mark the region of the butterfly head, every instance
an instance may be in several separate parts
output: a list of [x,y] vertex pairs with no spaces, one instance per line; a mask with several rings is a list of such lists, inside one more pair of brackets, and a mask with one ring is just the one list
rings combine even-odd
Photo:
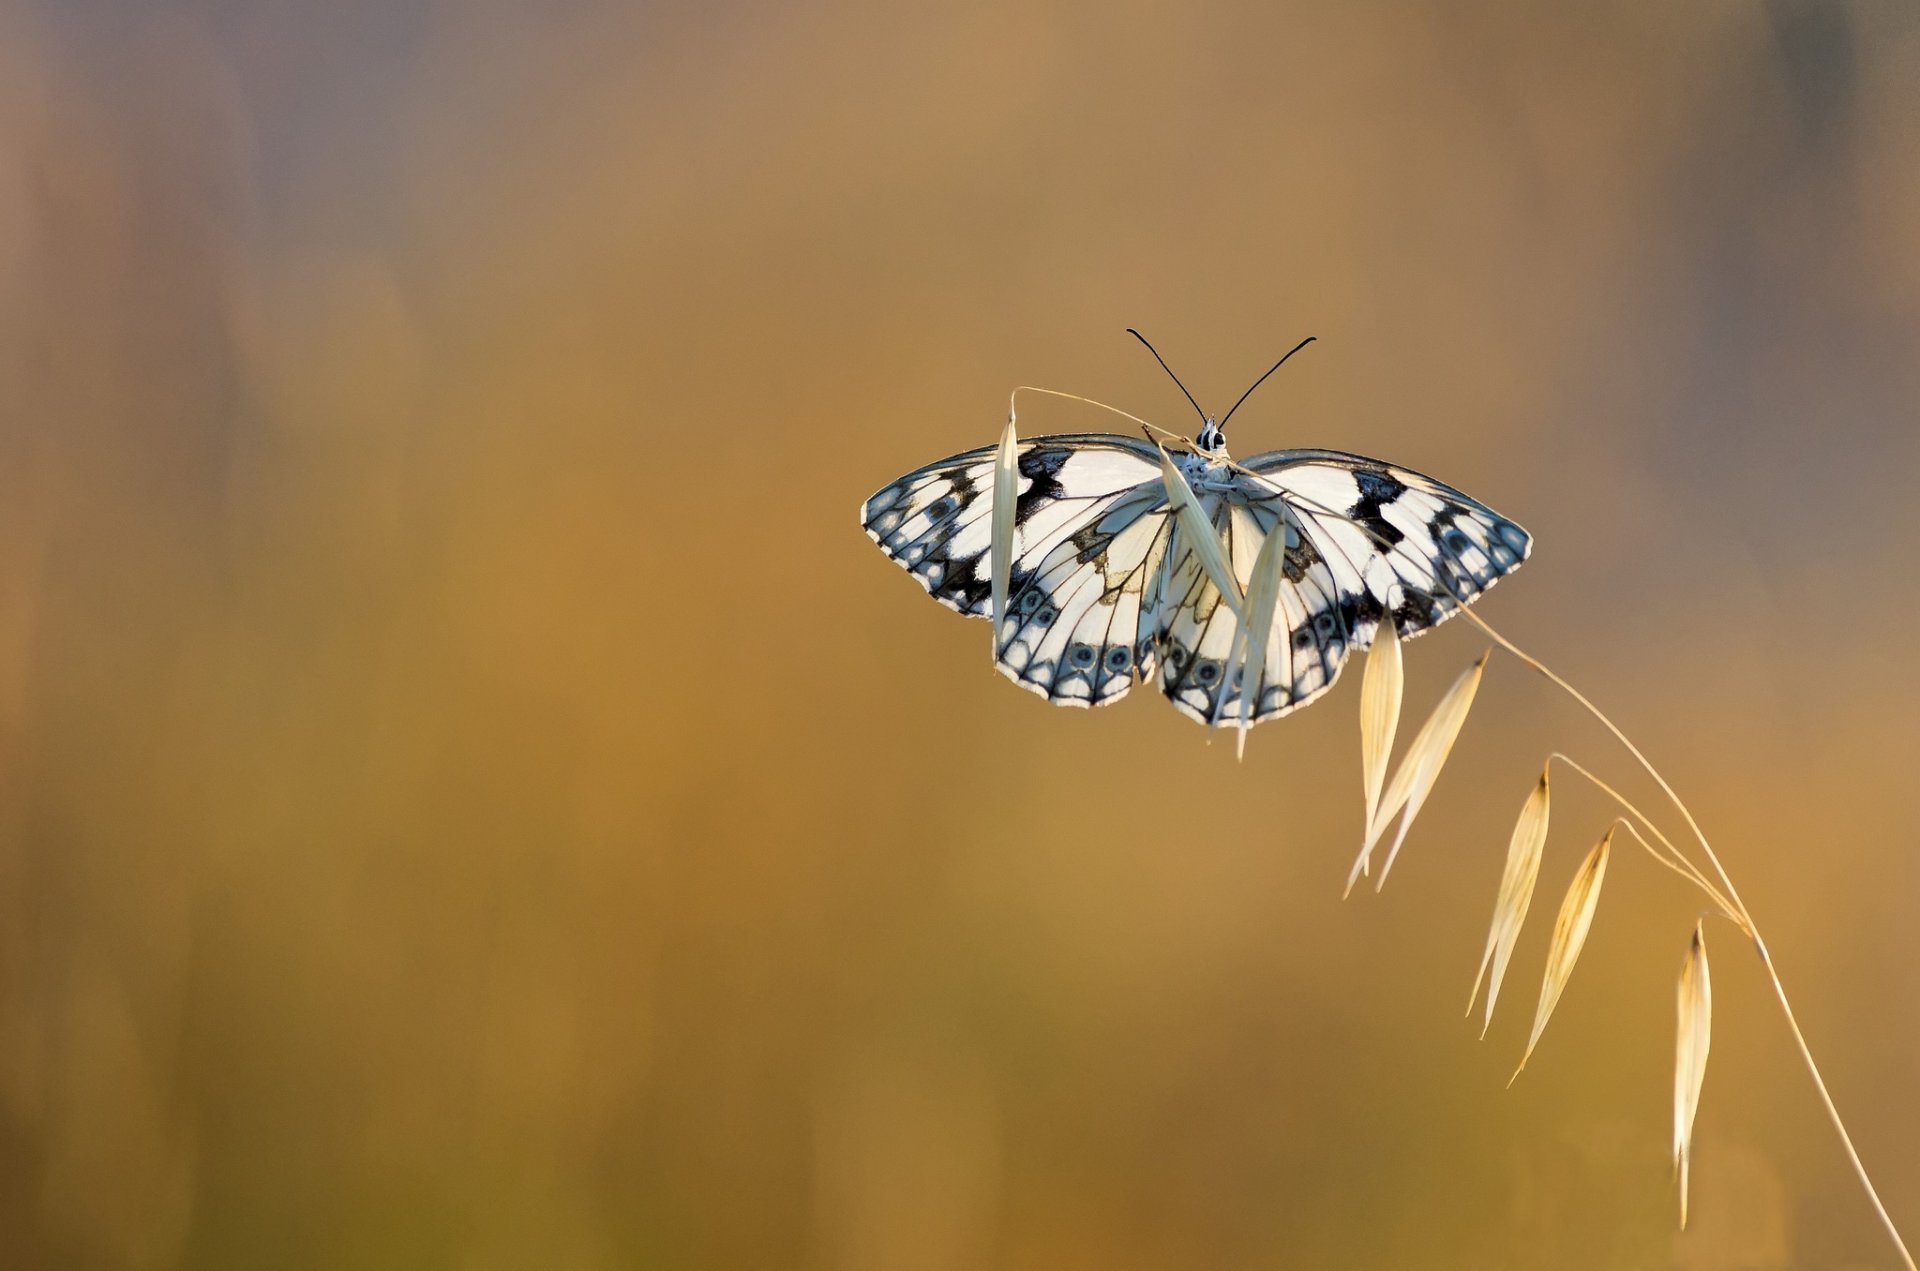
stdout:
[[1219,424],[1210,416],[1205,416],[1204,426],[1195,441],[1196,450],[1209,456],[1226,454],[1225,434]]
[[1194,444],[1196,452],[1214,461],[1227,460],[1224,425],[1253,392],[1257,388],[1295,353],[1313,341],[1314,336],[1303,340],[1278,361],[1245,392],[1219,421],[1204,412],[1194,398],[1146,338],[1131,327],[1127,331],[1142,343],[1166,372],[1203,420],[1203,427]]

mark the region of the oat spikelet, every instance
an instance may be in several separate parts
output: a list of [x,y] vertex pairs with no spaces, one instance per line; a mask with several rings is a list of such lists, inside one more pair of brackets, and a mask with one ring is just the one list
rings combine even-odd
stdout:
[[1549,771],[1545,769],[1523,805],[1513,831],[1487,942],[1466,1011],[1470,1014],[1484,979],[1489,982],[1481,1037],[1485,1037],[1515,942],[1529,908],[1548,832],[1549,810]]
[[1244,613],[1244,602],[1240,586],[1226,559],[1219,534],[1208,518],[1185,478],[1163,448],[1160,453],[1164,484],[1179,525],[1201,565],[1231,611],[1239,618]]
[[1240,703],[1236,757],[1242,757],[1254,701],[1265,665],[1277,604],[1282,565],[1285,559],[1288,517],[1283,510],[1283,518],[1265,538],[1254,562],[1245,600],[1244,620],[1237,626],[1234,642],[1226,665],[1230,684],[1236,667],[1240,670]]
[[1614,829],[1610,827],[1579,867],[1565,896],[1555,921],[1541,991],[1529,1040],[1513,1079],[1524,1069],[1571,975],[1589,932],[1605,876]]
[[1007,605],[1014,540],[1014,520],[1017,502],[1018,471],[1016,461],[1016,438],[1014,416],[1011,410],[997,449],[992,500],[990,550],[990,578],[992,605],[993,649],[997,658]]
[[1711,987],[1702,920],[1696,925],[1680,975],[1678,987],[1678,1025],[1676,1054],[1674,1116],[1674,1156],[1679,1185],[1680,1225],[1684,1231],[1687,1223],[1690,1155],[1693,1126],[1698,1106],[1711,1039]]
[[[1361,741],[1364,795],[1366,802],[1366,842],[1376,841],[1382,791],[1396,730],[1404,688],[1402,656],[1397,628],[1390,610],[1377,626],[1365,665],[1361,694]],[[1365,871],[1366,860],[1363,854],[1361,866]]]
[[1348,891],[1360,874],[1368,871],[1371,853],[1396,813],[1400,814],[1400,823],[1375,888],[1382,886],[1412,823],[1432,789],[1464,723],[1491,653],[1490,648],[1455,681],[1420,728],[1389,784],[1379,806],[1378,815],[1348,879]]

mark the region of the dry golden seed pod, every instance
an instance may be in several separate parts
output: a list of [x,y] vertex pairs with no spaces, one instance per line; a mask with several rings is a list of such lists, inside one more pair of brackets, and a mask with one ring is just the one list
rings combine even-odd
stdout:
[[1007,604],[1014,539],[1014,520],[1017,500],[1018,472],[1016,461],[1016,437],[1014,417],[1011,411],[998,446],[996,457],[991,520],[990,553],[990,576],[992,603],[993,649],[997,658]]
[[1192,548],[1201,565],[1231,611],[1238,617],[1244,614],[1243,594],[1225,556],[1219,534],[1207,517],[1184,477],[1163,448],[1160,452],[1163,480],[1180,529],[1192,543]]
[[1377,626],[1364,669],[1361,694],[1361,742],[1366,821],[1365,837],[1369,844],[1377,839],[1382,793],[1400,711],[1404,687],[1403,658],[1397,628],[1390,609]]
[[1227,665],[1230,684],[1235,667],[1240,669],[1240,705],[1236,751],[1238,757],[1243,757],[1245,741],[1260,680],[1265,669],[1268,646],[1274,622],[1285,555],[1286,521],[1284,517],[1264,539],[1253,565],[1246,596],[1244,619],[1236,628],[1235,640]]
[[1350,875],[1348,885],[1367,868],[1371,852],[1396,812],[1401,819],[1375,888],[1382,887],[1412,823],[1433,788],[1467,717],[1491,653],[1491,648],[1459,676],[1428,717],[1410,745],[1384,794],[1374,828]]
[[1707,955],[1704,944],[1704,920],[1697,922],[1679,978],[1677,999],[1678,1015],[1674,1099],[1674,1158],[1679,1187],[1680,1225],[1683,1231],[1687,1223],[1691,1141],[1711,1040],[1711,985]]
[[1482,1033],[1484,1038],[1504,977],[1505,971],[1530,904],[1548,831],[1550,805],[1548,769],[1544,769],[1521,809],[1512,834],[1489,935],[1467,1008],[1469,1014],[1491,967]]
[[1541,992],[1526,1049],[1514,1074],[1516,1080],[1533,1052],[1569,980],[1589,932],[1605,876],[1614,829],[1610,827],[1577,870],[1557,914],[1548,954]]

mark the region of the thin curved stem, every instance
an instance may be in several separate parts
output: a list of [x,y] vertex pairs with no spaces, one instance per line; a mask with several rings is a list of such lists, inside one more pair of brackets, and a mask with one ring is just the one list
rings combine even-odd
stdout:
[[1664,792],[1686,822],[1725,887],[1735,919],[1749,935],[1765,967],[1789,1029],[1833,1127],[1880,1222],[1909,1271],[1920,1271],[1879,1195],[1832,1098],[1793,1011],[1767,947],[1728,874],[1688,808],[1656,768],[1610,719],[1585,697],[1545,665],[1518,648],[1462,603],[1460,611],[1507,651],[1568,694],[1614,736]]
[[1694,838],[1698,841],[1738,913],[1749,918],[1748,911],[1728,873],[1690,811],[1672,787],[1640,750],[1598,707],[1546,665],[1515,645],[1478,615],[1462,599],[1459,611],[1510,654],[1573,698],[1621,744],[1665,794],[1685,821]]
[[1755,943],[1773,989],[1787,1021],[1791,1033],[1831,1122],[1836,1127],[1853,1169],[1864,1188],[1882,1225],[1898,1249],[1909,1271],[1913,1271],[1915,1263],[1871,1181],[1864,1164],[1843,1126],[1841,1118],[1797,1020],[1766,946],[1756,933]]
[[[1746,932],[1745,922],[1724,895],[1649,818],[1612,786],[1569,756],[1557,751],[1549,755],[1549,764],[1556,760],[1580,774],[1629,813],[1629,817],[1617,818],[1658,863],[1678,874],[1704,892],[1725,916]],[[1653,847],[1635,824],[1636,819],[1665,848],[1665,855]]]
[[[1883,1227],[1909,1271],[1920,1270],[1878,1194],[1825,1083],[1791,1007],[1772,957],[1734,883],[1689,808],[1649,759],[1604,712],[1554,671],[1513,643],[1478,615],[1443,575],[1435,575],[1464,616],[1512,656],[1562,690],[1611,733],[1667,797],[1687,825],[1726,891],[1722,897],[1702,877],[1697,879],[1751,939],[1766,970],[1788,1026],[1833,1127]],[[1232,467],[1262,482],[1285,498],[1305,503],[1350,524],[1376,543],[1391,547],[1380,535],[1343,512],[1285,490],[1236,463]],[[1672,845],[1644,816],[1635,812],[1671,849]]]
[[1010,416],[1015,414],[1015,403],[1018,393],[1022,391],[1052,396],[1094,406],[1125,418],[1146,428],[1157,427],[1139,417],[1111,405],[1079,395],[1042,387],[1027,385],[1016,386],[1010,394]]

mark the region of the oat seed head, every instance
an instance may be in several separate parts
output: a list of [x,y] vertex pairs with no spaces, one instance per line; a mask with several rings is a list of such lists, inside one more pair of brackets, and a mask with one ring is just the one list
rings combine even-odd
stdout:
[[[1390,610],[1377,627],[1364,668],[1361,695],[1361,742],[1367,843],[1377,840],[1381,797],[1396,731],[1404,687],[1404,678],[1401,642]],[[1366,862],[1363,854],[1362,867],[1364,873]]]
[[1376,821],[1349,876],[1348,890],[1360,873],[1367,872],[1372,851],[1396,812],[1401,819],[1375,888],[1382,887],[1412,823],[1433,788],[1467,716],[1491,653],[1490,649],[1458,677],[1422,725],[1407,750],[1382,799]]
[[1227,665],[1230,685],[1236,666],[1240,672],[1240,704],[1236,753],[1242,758],[1254,702],[1266,664],[1268,647],[1274,625],[1285,546],[1288,513],[1283,510],[1282,520],[1264,539],[1254,562],[1245,601],[1244,619],[1236,628],[1235,638]]
[[1605,876],[1614,829],[1610,828],[1589,853],[1576,872],[1557,914],[1548,953],[1541,991],[1526,1049],[1514,1074],[1516,1080],[1533,1052],[1569,980],[1589,932]]
[[1696,924],[1679,978],[1677,999],[1678,1013],[1674,1098],[1674,1157],[1679,1186],[1680,1226],[1683,1231],[1687,1224],[1691,1141],[1711,1040],[1711,985],[1702,920]]
[[1489,934],[1467,1009],[1470,1014],[1484,979],[1488,985],[1481,1037],[1485,1036],[1513,949],[1530,905],[1548,832],[1550,803],[1548,769],[1544,770],[1524,803],[1512,834]]
[[1192,541],[1191,549],[1230,610],[1239,618],[1244,613],[1244,600],[1240,587],[1225,557],[1219,534],[1209,520],[1184,476],[1162,447],[1160,454],[1164,483],[1180,529]]
[[997,658],[1007,605],[1014,540],[1014,521],[1017,497],[1017,480],[1015,416],[1011,409],[997,449],[992,503],[990,547],[990,575],[992,604],[993,650]]

